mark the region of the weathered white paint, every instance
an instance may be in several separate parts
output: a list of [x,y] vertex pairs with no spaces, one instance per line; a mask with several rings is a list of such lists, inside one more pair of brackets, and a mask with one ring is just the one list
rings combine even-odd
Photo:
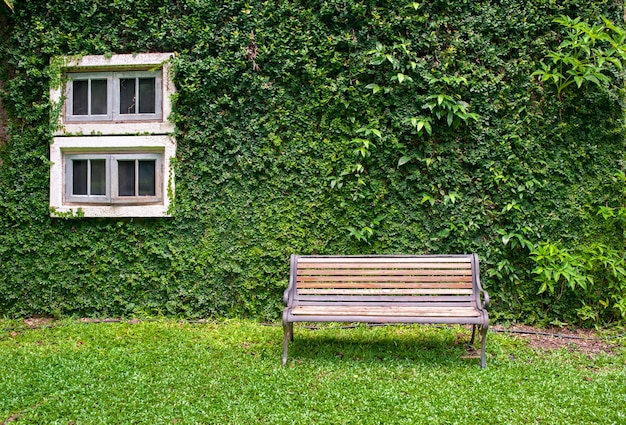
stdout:
[[[166,134],[174,131],[174,124],[168,118],[172,111],[171,96],[175,91],[171,76],[171,65],[169,60],[173,57],[174,53],[145,53],[134,55],[130,54],[114,55],[108,58],[104,56],[84,56],[77,58],[68,57],[60,59],[62,63],[60,67],[61,72],[93,72],[102,71],[147,70],[162,67],[162,121],[85,122],[64,122],[65,111],[63,107],[52,108],[59,115],[53,118],[58,124],[54,136],[128,134]],[[50,98],[53,105],[58,105],[62,102],[65,91],[65,83],[58,87],[52,87],[50,91]]]
[[[50,198],[51,216],[59,216],[55,213],[72,213],[77,216],[79,208],[86,217],[169,217],[168,210],[174,189],[174,176],[171,161],[176,156],[176,144],[172,137],[165,135],[145,135],[143,136],[109,136],[87,137],[66,137],[56,138],[50,149],[50,159],[52,163],[50,171]],[[163,203],[158,205],[104,205],[76,204],[64,202],[65,178],[63,154],[81,152],[115,152],[119,153],[128,152],[138,153],[145,152],[157,152],[163,154]]]
[[[171,161],[176,155],[176,143],[173,137],[174,124],[168,120],[172,110],[171,97],[175,90],[170,74],[170,61],[174,53],[143,53],[139,54],[114,55],[110,57],[100,56],[64,57],[55,59],[56,63],[60,62],[60,72],[81,72],[148,70],[162,67],[162,121],[88,122],[65,122],[63,105],[65,89],[65,84],[51,88],[50,95],[54,113],[59,115],[54,118],[58,123],[50,149],[50,198],[51,216],[70,213],[74,215],[82,214],[86,217],[167,217],[171,199],[174,192],[174,176]],[[154,152],[163,153],[163,202],[158,204],[142,205],[101,205],[66,203],[64,199],[65,182],[64,161],[64,154],[85,152],[131,153]]]

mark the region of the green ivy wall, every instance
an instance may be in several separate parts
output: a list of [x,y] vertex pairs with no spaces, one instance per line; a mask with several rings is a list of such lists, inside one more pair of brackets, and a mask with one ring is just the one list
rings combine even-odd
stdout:
[[[77,316],[159,315],[192,317],[243,316],[277,319],[287,278],[290,254],[479,253],[483,284],[492,295],[494,318],[530,322],[583,321],[575,312],[587,302],[569,289],[539,295],[528,247],[517,241],[557,241],[567,247],[598,241],[623,251],[623,229],[596,213],[600,206],[618,206],[624,196],[610,177],[623,168],[625,150],[620,94],[591,85],[568,91],[558,100],[554,88],[531,77],[550,49],[557,47],[565,31],[552,20],[562,14],[597,22],[602,14],[620,23],[624,8],[618,1],[550,0],[468,1],[263,1],[38,0],[16,1],[14,14],[4,7],[0,58],[3,104],[10,119],[7,138],[0,149],[0,314],[13,317],[32,315]],[[48,207],[50,123],[50,58],[60,55],[131,53],[135,52],[175,52],[174,71],[178,156],[175,161],[176,193],[172,219],[51,219]],[[450,122],[424,108],[431,95],[443,95],[469,103],[468,112],[477,116]],[[592,294],[596,303],[603,299],[602,281],[597,282]],[[610,307],[600,315],[604,322],[618,319]],[[430,129],[416,125],[421,119]]]

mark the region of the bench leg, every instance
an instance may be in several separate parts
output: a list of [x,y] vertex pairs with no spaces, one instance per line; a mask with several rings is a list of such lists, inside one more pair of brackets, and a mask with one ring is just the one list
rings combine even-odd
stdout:
[[475,324],[473,325],[472,326],[472,334],[470,342],[470,346],[472,346],[474,344],[476,331],[477,325]]
[[486,350],[486,340],[488,328],[488,324],[485,325],[480,327],[481,341],[481,368],[485,369],[486,367],[485,348]]
[[287,362],[288,351],[289,337],[288,332],[286,328],[284,328],[283,352],[282,357],[282,366],[285,366]]
[[283,330],[284,332],[283,345],[282,366],[285,366],[287,362],[289,340],[293,341],[293,323],[287,322],[286,317],[286,311],[283,317]]

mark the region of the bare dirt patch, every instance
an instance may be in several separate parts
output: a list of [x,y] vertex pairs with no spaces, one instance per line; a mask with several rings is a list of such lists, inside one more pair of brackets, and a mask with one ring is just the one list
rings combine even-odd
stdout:
[[24,320],[24,322],[28,327],[29,328],[38,328],[45,327],[53,325],[56,320],[52,318],[29,318]]
[[501,333],[505,333],[518,338],[528,341],[529,346],[539,349],[548,350],[566,349],[573,352],[580,352],[589,355],[593,355],[603,353],[610,354],[614,354],[619,345],[617,339],[603,337],[600,332],[594,330],[584,329],[577,329],[557,328],[541,329],[523,325],[504,326],[498,325],[490,327],[490,330]]

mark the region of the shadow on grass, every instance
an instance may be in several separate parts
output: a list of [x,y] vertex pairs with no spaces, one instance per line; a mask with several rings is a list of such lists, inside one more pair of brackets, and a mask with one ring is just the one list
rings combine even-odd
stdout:
[[428,366],[477,365],[480,359],[476,344],[470,347],[471,329],[459,327],[447,327],[439,328],[432,326],[375,327],[364,326],[318,329],[300,328],[296,325],[294,329],[295,338],[289,345],[289,363],[319,362],[342,363],[350,362],[382,364],[380,363],[410,363]]

